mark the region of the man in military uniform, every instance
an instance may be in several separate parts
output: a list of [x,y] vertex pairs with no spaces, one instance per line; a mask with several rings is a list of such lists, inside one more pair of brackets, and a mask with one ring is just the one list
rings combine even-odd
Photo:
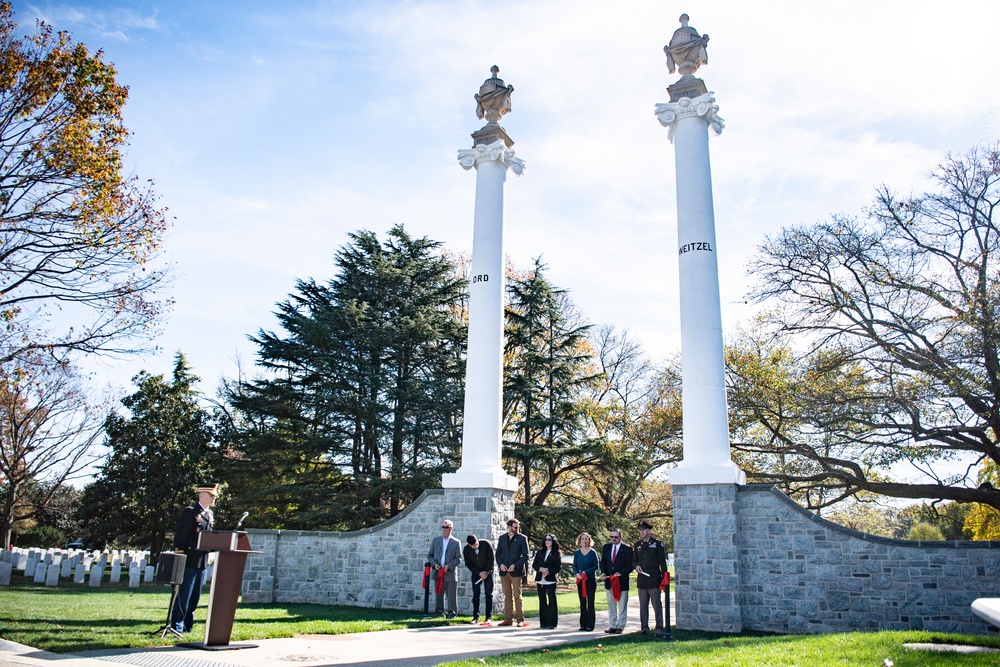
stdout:
[[648,607],[652,600],[655,616],[655,635],[658,639],[664,637],[663,615],[660,591],[659,587],[664,574],[667,570],[665,546],[661,541],[652,536],[652,526],[643,519],[638,524],[641,539],[633,545],[633,557],[634,569],[638,576],[636,581],[639,597],[641,631],[644,636],[649,634],[649,620]]
[[214,504],[218,494],[218,484],[204,484],[197,487],[198,501],[186,507],[181,511],[175,528],[174,547],[176,553],[183,553],[187,556],[183,579],[179,587],[171,615],[171,627],[177,632],[191,632],[193,624],[193,613],[198,604],[203,583],[208,552],[197,550],[199,532],[212,530],[213,516],[210,508]]

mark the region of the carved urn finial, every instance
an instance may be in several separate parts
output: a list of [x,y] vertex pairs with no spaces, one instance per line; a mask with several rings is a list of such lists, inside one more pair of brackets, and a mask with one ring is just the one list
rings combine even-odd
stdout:
[[478,118],[487,120],[488,125],[498,125],[501,117],[511,111],[511,94],[514,90],[513,86],[504,86],[504,81],[498,77],[499,67],[495,65],[491,67],[492,77],[486,80],[481,86],[478,94],[473,97],[477,102],[476,114]]
[[710,37],[706,34],[701,36],[693,27],[688,26],[689,16],[686,14],[682,14],[679,19],[681,26],[674,32],[668,45],[663,47],[666,54],[668,71],[673,74],[677,69],[683,77],[692,76],[700,66],[708,63],[706,47]]

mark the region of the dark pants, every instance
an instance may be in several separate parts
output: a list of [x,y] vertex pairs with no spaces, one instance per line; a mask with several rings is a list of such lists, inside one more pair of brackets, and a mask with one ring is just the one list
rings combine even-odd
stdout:
[[473,617],[479,617],[481,592],[485,594],[484,608],[485,612],[484,618],[487,620],[492,620],[493,589],[494,583],[492,573],[484,580],[477,576],[473,577],[473,591],[472,595]]
[[554,585],[537,585],[538,596],[539,600],[539,621],[540,627],[547,628],[556,628],[558,620],[558,614],[556,596],[556,586]]
[[589,631],[594,630],[596,622],[595,611],[596,578],[591,577],[585,582],[587,597],[583,598],[583,588],[584,584],[577,582],[578,595],[580,600],[580,628]]
[[638,588],[640,611],[640,623],[642,631],[649,631],[649,604],[652,603],[655,619],[655,630],[657,634],[661,633],[663,629],[663,615],[660,588]]
[[204,568],[185,567],[184,576],[179,588],[171,616],[171,626],[178,632],[190,632],[193,625],[193,615],[199,601],[205,572]]

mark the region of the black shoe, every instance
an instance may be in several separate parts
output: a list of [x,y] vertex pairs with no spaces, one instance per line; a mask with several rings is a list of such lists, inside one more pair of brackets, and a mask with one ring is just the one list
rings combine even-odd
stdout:
[[456,617],[456,613],[452,612],[450,614],[449,612],[446,616],[447,619],[453,619]]
[[615,634],[623,634],[624,629],[622,628],[616,628],[614,631]]

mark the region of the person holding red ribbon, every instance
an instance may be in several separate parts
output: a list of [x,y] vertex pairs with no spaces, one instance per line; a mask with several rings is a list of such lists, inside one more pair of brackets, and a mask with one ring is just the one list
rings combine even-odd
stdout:
[[576,542],[579,548],[574,552],[572,570],[575,576],[580,604],[580,631],[594,631],[596,622],[595,607],[595,600],[597,573],[599,566],[599,560],[596,552],[592,547],[592,538],[588,533],[582,532]]
[[[427,556],[432,565],[436,596],[435,611],[437,615],[444,615],[450,619],[455,617],[457,613],[457,568],[461,562],[461,546],[459,540],[451,535],[453,522],[445,519],[442,523],[442,535],[433,539]],[[443,601],[447,595],[447,602]]]
[[629,591],[629,576],[633,569],[633,552],[630,546],[622,543],[622,534],[620,529],[616,528],[610,532],[611,542],[603,546],[600,567],[604,579],[608,603],[609,627],[605,632],[611,634],[622,634],[627,622],[627,607]]

